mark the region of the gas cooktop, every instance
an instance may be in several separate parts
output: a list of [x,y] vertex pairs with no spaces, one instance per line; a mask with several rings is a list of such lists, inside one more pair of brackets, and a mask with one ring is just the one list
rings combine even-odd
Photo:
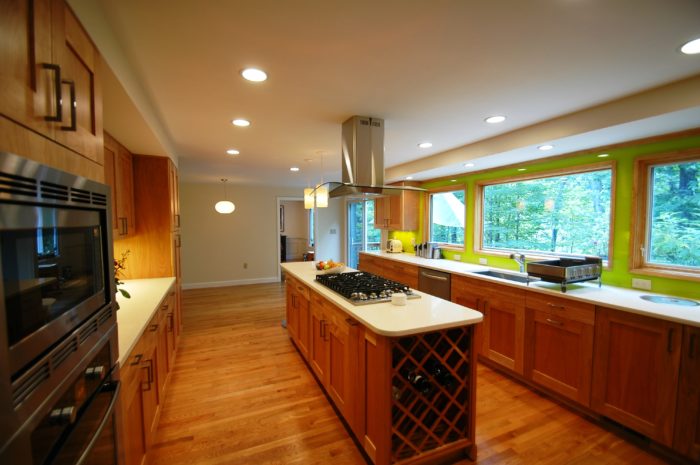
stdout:
[[408,299],[416,299],[421,297],[415,293],[407,285],[394,281],[366,272],[348,272],[345,273],[317,275],[316,280],[321,284],[336,292],[355,305],[361,305],[391,301],[391,295],[395,293],[405,293]]

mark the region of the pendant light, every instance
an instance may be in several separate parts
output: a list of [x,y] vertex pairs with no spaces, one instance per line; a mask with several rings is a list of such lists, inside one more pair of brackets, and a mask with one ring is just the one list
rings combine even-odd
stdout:
[[304,191],[304,208],[307,209],[313,209],[314,207],[314,190],[311,188],[305,188]]
[[226,189],[226,185],[227,179],[221,179],[224,186],[224,200],[218,201],[215,205],[215,209],[218,213],[223,214],[230,214],[235,210],[235,206],[233,202],[227,200]]

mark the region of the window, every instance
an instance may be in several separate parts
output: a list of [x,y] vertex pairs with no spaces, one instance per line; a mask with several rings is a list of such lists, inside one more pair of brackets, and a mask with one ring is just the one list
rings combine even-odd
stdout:
[[429,241],[447,245],[464,246],[465,218],[465,192],[462,188],[461,190],[456,190],[433,192],[429,194]]
[[479,184],[478,191],[481,200],[480,235],[482,253],[492,251],[521,251],[527,253],[595,255],[609,261],[611,229],[611,213],[613,166],[610,162],[554,174],[520,178],[513,180]]
[[308,220],[308,235],[309,241],[308,246],[310,247],[314,247],[314,211],[316,211],[312,208],[307,210]]
[[381,230],[374,228],[374,212],[375,202],[372,200],[354,200],[347,203],[348,213],[348,227],[347,229],[348,239],[347,243],[348,249],[347,257],[348,265],[353,268],[358,268],[359,256],[359,251],[376,251],[380,250],[381,235]]
[[700,153],[696,151],[690,153],[658,156],[638,159],[635,168],[635,174],[638,188],[635,209],[638,213],[633,230],[632,271],[641,272],[693,276],[700,277]]

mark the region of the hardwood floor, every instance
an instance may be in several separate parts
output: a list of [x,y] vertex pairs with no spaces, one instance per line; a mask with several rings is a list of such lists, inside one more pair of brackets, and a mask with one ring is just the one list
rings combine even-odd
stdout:
[[[284,287],[278,283],[212,289],[190,290],[183,293],[184,332],[170,382],[150,465],[277,464],[365,464],[363,458],[280,325],[284,312]],[[478,464],[660,464],[664,462],[609,432],[484,366],[479,366],[477,381],[477,430]],[[460,465],[475,463],[465,460]]]

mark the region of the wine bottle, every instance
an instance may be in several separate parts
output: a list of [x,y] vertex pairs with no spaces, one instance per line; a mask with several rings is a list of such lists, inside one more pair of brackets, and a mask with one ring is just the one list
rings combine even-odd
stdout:
[[402,370],[402,374],[407,381],[413,385],[416,390],[422,394],[427,396],[432,392],[433,388],[432,384],[427,377],[419,372],[417,368],[409,365],[410,366],[404,366],[404,370]]
[[439,384],[449,389],[453,387],[455,383],[455,379],[449,371],[435,359],[431,359],[426,362],[425,366],[426,370],[435,380]]

